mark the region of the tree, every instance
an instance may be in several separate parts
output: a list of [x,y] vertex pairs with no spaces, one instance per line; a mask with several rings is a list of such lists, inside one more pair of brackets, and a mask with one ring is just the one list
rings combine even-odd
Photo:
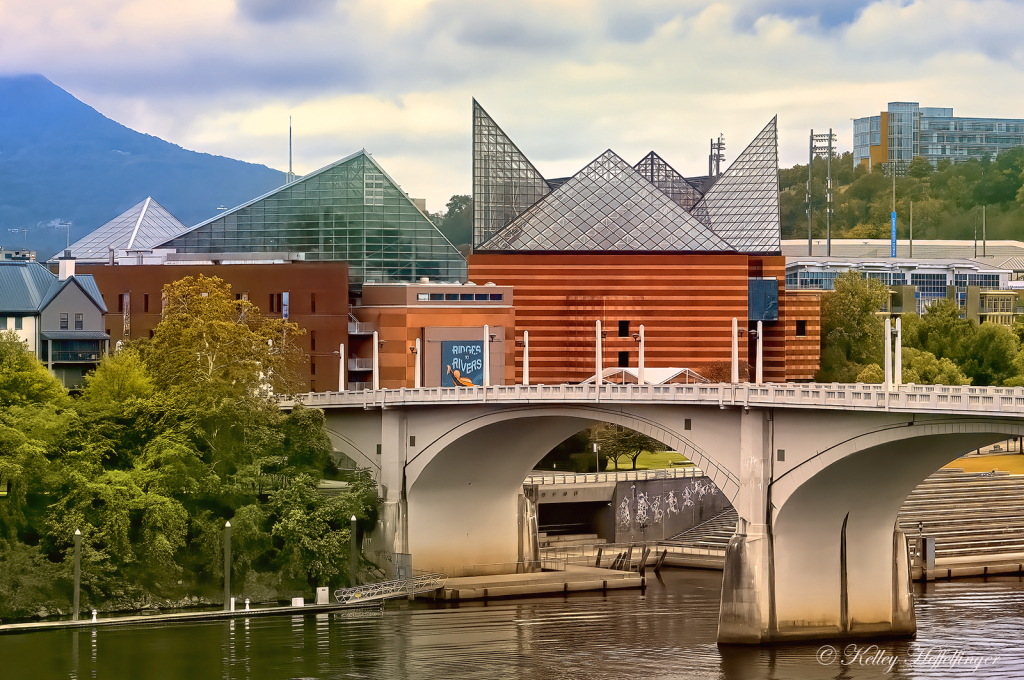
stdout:
[[468,195],[453,195],[446,206],[446,213],[436,216],[438,228],[452,244],[459,246],[472,243],[473,205],[473,198]]
[[1009,328],[995,324],[986,323],[981,325],[973,336],[969,346],[966,350],[962,368],[964,373],[972,379],[971,385],[1001,385],[1018,374],[1017,361],[1020,348],[1017,338]]
[[926,178],[934,172],[934,169],[931,164],[925,157],[917,156],[912,161],[907,168],[906,175],[920,179]]
[[66,391],[58,380],[50,374],[46,368],[18,337],[15,331],[5,331],[0,334],[0,407],[6,408],[11,406],[62,401],[66,396]]
[[883,322],[878,313],[887,302],[888,294],[886,287],[877,280],[863,277],[857,272],[848,270],[834,279],[834,290],[824,293],[821,302],[822,338],[822,365],[817,379],[827,382],[835,380],[850,382],[862,370],[861,366],[872,363],[881,364]]
[[85,377],[86,385],[82,397],[95,402],[122,402],[131,398],[145,398],[151,396],[154,388],[152,379],[137,350],[132,347],[128,347],[112,355],[105,356],[95,370]]
[[304,356],[295,341],[305,332],[284,319],[263,317],[258,307],[248,300],[233,298],[230,285],[218,278],[201,275],[197,278],[190,276],[165,286],[163,319],[155,329],[151,352],[147,358],[155,383],[162,388],[174,387],[187,390],[213,382],[251,393],[265,385],[280,393],[289,393],[299,389],[298,366]]
[[648,436],[630,429],[613,426],[601,431],[599,435],[600,447],[601,452],[610,459],[614,460],[617,468],[619,458],[626,457],[631,460],[633,470],[636,470],[637,459],[644,451],[655,452],[669,450],[664,444]]
[[948,358],[938,359],[930,352],[905,346],[902,350],[902,362],[903,368],[902,379],[903,383],[954,385],[964,385],[971,384],[971,380]]

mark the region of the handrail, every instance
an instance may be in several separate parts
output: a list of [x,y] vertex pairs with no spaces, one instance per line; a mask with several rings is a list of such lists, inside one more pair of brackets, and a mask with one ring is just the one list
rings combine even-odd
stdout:
[[483,403],[497,404],[658,403],[665,403],[748,408],[758,407],[771,408],[779,407],[920,413],[1015,415],[1024,415],[1024,387],[984,387],[907,384],[885,389],[884,385],[856,383],[718,383],[712,384],[627,385],[608,384],[516,385],[411,388],[312,393],[280,398],[281,408],[289,408],[300,402],[308,406],[368,408]]

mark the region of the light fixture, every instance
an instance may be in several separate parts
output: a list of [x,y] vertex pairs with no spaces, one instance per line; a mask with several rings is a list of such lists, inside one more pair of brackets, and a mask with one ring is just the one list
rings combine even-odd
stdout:
[[639,338],[640,336],[638,332],[635,332],[631,334],[634,341],[639,341]]

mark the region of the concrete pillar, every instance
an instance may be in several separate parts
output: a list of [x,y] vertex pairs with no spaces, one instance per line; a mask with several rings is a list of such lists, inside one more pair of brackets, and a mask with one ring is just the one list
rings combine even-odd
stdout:
[[891,319],[886,318],[884,322],[883,340],[884,362],[884,389],[888,392],[891,388],[893,383],[892,366],[892,356]]
[[408,517],[405,487],[405,467],[407,459],[407,447],[408,437],[406,413],[399,409],[389,409],[381,411],[381,492],[384,502],[381,514],[383,521],[381,535],[383,549],[391,553],[408,553]]
[[489,326],[484,324],[483,329],[483,385],[486,387],[490,385],[490,347]]
[[739,383],[738,335],[738,320],[734,317],[732,321],[731,352],[731,383]]
[[523,357],[523,385],[530,385],[529,368],[529,332],[524,330],[523,337],[524,346]]
[[894,371],[894,384],[898,386],[902,384],[902,321],[901,317],[897,317],[896,322],[896,345],[894,361],[895,366]]
[[75,621],[79,620],[80,599],[81,567],[81,546],[82,536],[80,530],[76,529],[74,536],[74,586],[73,599],[72,620]]
[[346,359],[345,344],[339,344],[339,384],[338,391],[341,392],[346,391],[345,374],[347,357]]
[[374,331],[372,339],[372,389],[376,390],[380,389],[379,369],[379,336],[378,331]]
[[756,370],[756,384],[763,384],[763,322],[759,320],[757,323]]
[[414,362],[415,360],[414,375],[415,380],[414,385],[416,389],[422,387],[422,376],[421,339],[416,337],[415,342]]
[[639,344],[638,367],[637,381],[639,385],[645,384],[645,378],[644,374],[645,370],[645,328],[642,323],[639,327]]
[[740,412],[740,488],[735,504],[739,517],[736,533],[727,546],[723,578],[723,585],[718,638],[718,643],[737,643],[756,644],[769,640],[775,626],[774,617],[771,537],[768,523],[768,498],[771,464],[770,458],[771,426],[768,412],[756,408]]
[[601,320],[596,320],[596,344],[595,367],[595,384],[599,389],[603,380],[603,353],[602,330]]
[[223,549],[224,565],[224,611],[230,611],[231,605],[231,599],[230,595],[231,589],[231,525],[228,520],[225,524],[223,536],[224,545]]
[[897,525],[893,533],[893,590],[892,633],[899,635],[911,635],[916,632],[916,618],[914,608],[914,599],[911,581],[911,566],[907,536]]

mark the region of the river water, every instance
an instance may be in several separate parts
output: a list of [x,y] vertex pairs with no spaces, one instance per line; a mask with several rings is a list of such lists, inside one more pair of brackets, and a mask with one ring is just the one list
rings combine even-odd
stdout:
[[736,679],[911,678],[1024,678],[1024,578],[999,577],[928,584],[917,592],[918,635],[915,640],[835,650],[814,645],[719,649],[715,642],[722,572],[694,570],[667,570],[644,591],[618,591],[447,606],[392,601],[385,610],[299,616],[277,616],[172,626],[151,625],[0,635],[0,680],[92,678],[115,680],[205,679],[274,680],[287,678],[454,679],[621,680],[625,678]]

